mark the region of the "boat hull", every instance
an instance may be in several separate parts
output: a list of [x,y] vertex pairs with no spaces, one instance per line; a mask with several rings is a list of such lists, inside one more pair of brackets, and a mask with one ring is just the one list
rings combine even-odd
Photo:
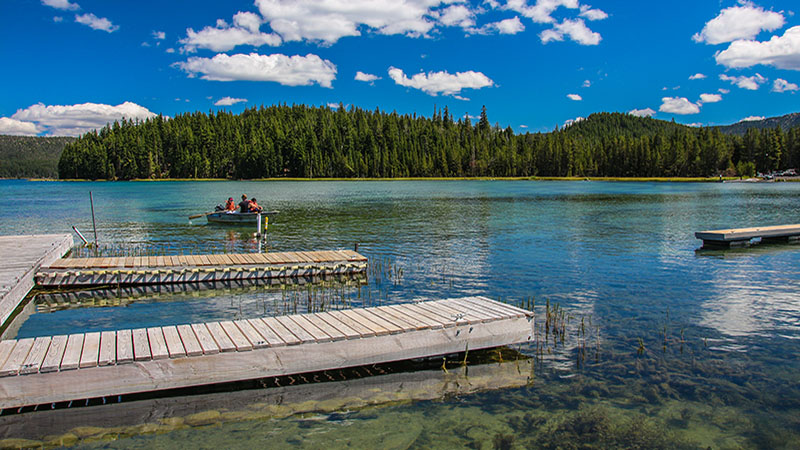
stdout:
[[230,224],[256,224],[258,215],[260,214],[263,220],[270,215],[277,213],[276,211],[266,211],[259,213],[236,213],[218,212],[206,215],[206,217],[209,223]]

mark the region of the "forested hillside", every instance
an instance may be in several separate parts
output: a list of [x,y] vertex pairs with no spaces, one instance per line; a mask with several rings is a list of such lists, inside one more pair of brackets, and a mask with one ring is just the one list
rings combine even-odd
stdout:
[[120,179],[145,178],[375,177],[524,176],[710,176],[737,166],[750,172],[753,163],[759,171],[800,166],[800,127],[784,132],[780,128],[749,132],[743,137],[723,135],[717,128],[693,128],[658,120],[617,113],[599,113],[563,129],[547,133],[515,134],[511,128],[492,127],[485,111],[474,125],[469,118],[454,118],[446,108],[426,117],[358,109],[278,105],[248,109],[237,116],[228,112],[186,113],[167,120],[160,116],[139,123],[123,121],[85,135],[65,148],[59,163],[59,177]]
[[0,178],[54,178],[58,176],[58,164],[60,156],[66,144],[76,139],[71,137],[45,137],[11,136],[0,135]]
[[786,131],[792,128],[800,126],[800,113],[793,113],[777,117],[772,117],[759,120],[751,120],[741,121],[731,125],[718,127],[723,133],[728,134],[744,135],[750,128],[763,129],[779,127]]

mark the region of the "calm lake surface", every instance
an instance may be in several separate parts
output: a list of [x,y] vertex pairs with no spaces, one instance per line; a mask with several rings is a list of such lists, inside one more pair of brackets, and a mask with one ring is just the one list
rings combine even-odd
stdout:
[[[800,183],[737,184],[484,181],[289,182],[37,182],[0,180],[0,230],[1,234],[68,233],[74,224],[88,237],[93,235],[88,191],[93,191],[100,249],[105,254],[162,254],[259,251],[250,229],[208,225],[204,219],[186,219],[245,192],[279,214],[269,222],[268,251],[316,250],[358,247],[371,260],[368,279],[279,288],[256,286],[200,291],[87,294],[71,303],[51,294],[38,295],[3,337],[25,337],[281,314],[290,312],[477,295],[526,306],[534,297],[539,344],[513,348],[525,358],[514,362],[500,354],[478,355],[474,366],[460,367],[460,362],[413,371],[399,367],[379,376],[304,385],[300,391],[260,389],[196,397],[161,399],[161,405],[183,405],[153,418],[131,412],[137,402],[24,415],[27,426],[0,421],[0,436],[114,448],[384,447],[389,448],[581,448],[585,446],[663,448],[800,448],[800,245],[764,245],[724,251],[700,251],[695,230],[800,223]],[[555,338],[544,329],[547,302],[563,311],[564,335]],[[118,410],[120,417],[144,417],[136,423],[113,423]]]

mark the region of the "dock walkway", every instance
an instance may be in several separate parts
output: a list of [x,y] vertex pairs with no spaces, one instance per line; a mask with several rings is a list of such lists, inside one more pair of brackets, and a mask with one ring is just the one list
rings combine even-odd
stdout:
[[192,255],[87,258],[65,258],[41,267],[36,274],[37,285],[52,287],[63,287],[113,285],[143,285],[208,282],[236,280],[254,280],[278,278],[349,274],[366,271],[367,258],[354,251],[347,250],[327,251]]
[[695,233],[696,239],[703,239],[703,246],[709,248],[724,248],[748,245],[751,240],[756,238],[760,238],[762,242],[788,242],[800,240],[800,224],[787,225],[730,229],[699,231]]
[[47,265],[60,258],[69,251],[73,242],[71,235],[67,234],[52,235],[0,236],[0,324],[4,324],[34,285],[34,274],[42,265]]
[[483,297],[464,298],[253,319],[110,331],[0,341],[0,409],[132,394],[305,373],[405,360],[528,342],[533,339],[533,313]]

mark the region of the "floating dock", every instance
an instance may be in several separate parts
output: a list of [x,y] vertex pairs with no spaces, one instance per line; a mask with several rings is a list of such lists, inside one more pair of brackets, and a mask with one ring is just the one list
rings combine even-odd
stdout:
[[118,396],[314,372],[421,358],[533,341],[533,313],[483,297],[464,298],[243,320],[203,323],[0,341],[0,409],[5,409]]
[[45,266],[60,258],[69,251],[73,243],[71,235],[67,234],[60,234],[56,235],[0,236],[0,324],[4,324],[9,318],[34,285],[34,275],[41,266]]
[[754,239],[759,239],[763,242],[770,242],[783,243],[787,242],[800,241],[800,224],[786,225],[762,227],[700,231],[695,233],[696,238],[703,239],[703,248],[723,248],[747,246]]
[[366,272],[367,258],[353,250],[328,251],[196,255],[80,258],[65,258],[41,267],[35,275],[37,285],[49,287],[83,287],[109,285],[144,285],[211,282],[237,280],[251,280],[350,274]]

